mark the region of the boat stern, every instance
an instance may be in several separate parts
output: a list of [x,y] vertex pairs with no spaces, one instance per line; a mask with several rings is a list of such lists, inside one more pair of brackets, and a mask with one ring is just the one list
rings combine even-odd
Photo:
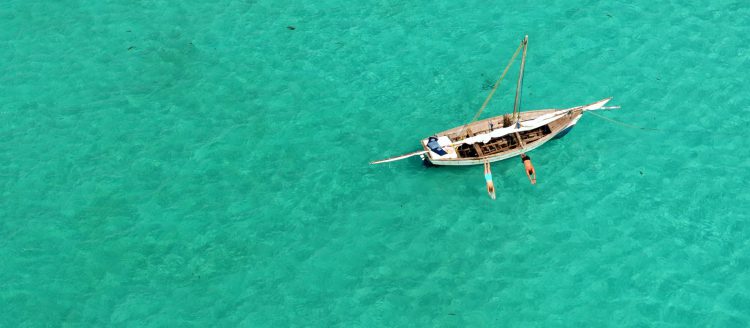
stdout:
[[431,162],[434,160],[438,160],[453,159],[458,158],[458,155],[456,149],[452,144],[452,140],[446,136],[441,136],[437,137],[437,138],[433,136],[422,140],[423,148],[428,151],[421,157]]

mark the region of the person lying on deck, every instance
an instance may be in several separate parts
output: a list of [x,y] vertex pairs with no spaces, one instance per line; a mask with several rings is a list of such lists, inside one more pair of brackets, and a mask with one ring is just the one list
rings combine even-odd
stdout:
[[484,167],[484,174],[487,186],[487,189],[488,193],[493,200],[496,199],[494,184],[493,184],[489,161],[485,160]]
[[531,158],[524,153],[521,154],[522,163],[524,164],[526,173],[532,185],[536,184],[536,175],[534,167],[532,163],[531,162]]

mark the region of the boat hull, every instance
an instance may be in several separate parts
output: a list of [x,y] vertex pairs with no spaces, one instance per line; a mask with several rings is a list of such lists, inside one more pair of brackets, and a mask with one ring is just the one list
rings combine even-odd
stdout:
[[583,112],[604,109],[612,109],[620,107],[603,107],[612,98],[606,98],[599,101],[586,105],[564,109],[549,109],[521,112],[518,117],[516,125],[504,127],[504,115],[489,118],[440,132],[422,140],[422,149],[417,151],[372,162],[369,164],[378,164],[392,162],[419,155],[423,160],[432,165],[453,166],[479,165],[485,162],[495,162],[517,156],[523,153],[531,151],[541,146],[549,140],[560,138],[567,134],[582,116]]
[[480,158],[453,159],[447,160],[432,159],[428,156],[424,156],[432,165],[441,166],[458,166],[481,165],[486,161],[489,162],[495,162],[519,156],[523,153],[529,152],[541,146],[547,142],[559,136],[561,137],[575,125],[581,117],[581,113],[578,113],[577,117],[573,118],[565,127],[542,138],[533,143],[529,144],[525,147],[516,149],[501,153]]
[[[486,162],[495,162],[518,156],[523,153],[529,152],[543,145],[548,141],[556,138],[560,138],[569,132],[572,128],[580,119],[584,111],[591,110],[595,110],[603,107],[611,98],[609,98],[590,104],[561,110],[551,109],[522,112],[521,121],[528,120],[532,120],[543,115],[548,114],[562,112],[568,112],[546,125],[550,128],[551,132],[543,137],[527,143],[522,143],[522,146],[492,154],[482,156],[453,158],[443,159],[435,158],[423,142],[425,153],[423,157],[432,164],[438,166],[457,166],[480,165]],[[480,129],[494,122],[502,121],[503,116],[501,115],[473,123],[467,129]],[[456,137],[465,130],[463,127],[459,127],[441,132],[435,135],[442,136],[451,136]]]
[[566,128],[554,137],[552,138],[555,139],[560,139],[562,138],[566,135],[572,130],[573,126],[570,126]]

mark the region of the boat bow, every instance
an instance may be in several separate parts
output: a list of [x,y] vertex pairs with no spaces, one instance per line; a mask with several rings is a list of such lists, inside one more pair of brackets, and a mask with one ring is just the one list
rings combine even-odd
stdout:
[[572,108],[569,110],[574,110],[591,111],[605,109],[612,109],[610,108],[604,107],[612,98],[613,97],[608,97],[610,98],[603,99],[594,103],[577,107],[576,108]]

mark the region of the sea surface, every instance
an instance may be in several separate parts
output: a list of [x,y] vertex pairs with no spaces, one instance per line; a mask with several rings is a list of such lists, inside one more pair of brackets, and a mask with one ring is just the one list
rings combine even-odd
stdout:
[[[0,13],[0,327],[750,327],[750,50],[750,3],[746,0],[634,1],[284,1],[75,1],[5,0]],[[418,158],[376,166],[367,162],[417,150],[421,138],[470,121],[524,35],[530,36],[521,109],[568,108],[612,96],[621,110],[599,113],[628,126],[587,114],[570,134],[529,153],[538,172],[538,185],[530,185],[517,158],[492,164],[498,200],[487,197],[481,167],[423,168]],[[489,117],[512,111],[517,62],[482,116]]]

